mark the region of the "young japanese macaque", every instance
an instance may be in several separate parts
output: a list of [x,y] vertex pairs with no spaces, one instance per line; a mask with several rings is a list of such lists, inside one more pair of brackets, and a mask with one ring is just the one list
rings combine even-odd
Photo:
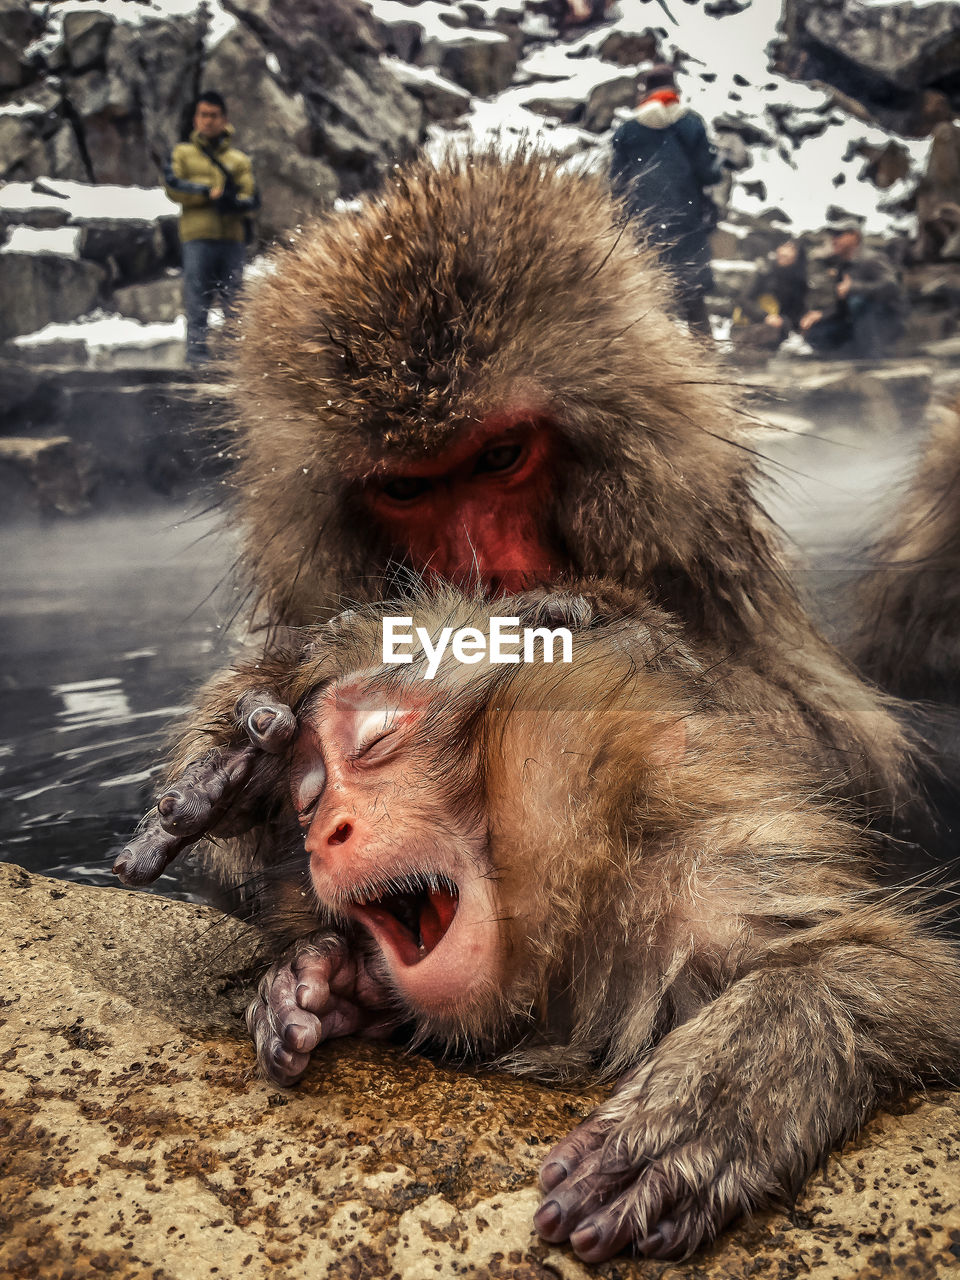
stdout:
[[[910,749],[891,702],[861,678],[818,633],[789,578],[778,534],[752,494],[755,463],[734,389],[706,345],[677,326],[667,312],[668,284],[652,252],[639,248],[604,183],[534,153],[486,153],[400,169],[356,211],[318,220],[277,254],[242,306],[238,341],[223,372],[232,382],[239,469],[228,483],[230,506],[243,546],[241,571],[265,648],[262,661],[243,662],[211,682],[179,738],[158,803],[117,859],[115,869],[128,884],[151,882],[186,847],[213,835],[220,874],[233,883],[271,861],[278,847],[273,801],[278,764],[297,726],[290,709],[267,678],[273,653],[283,651],[286,629],[315,624],[349,601],[383,600],[412,574],[498,595],[587,575],[648,592],[717,672],[717,698],[806,754],[875,812],[891,808],[910,786]],[[226,834],[253,828],[258,839],[224,845]]]
[[262,901],[279,956],[247,1013],[262,1069],[281,1086],[295,1083],[322,1042],[347,1034],[378,1036],[411,1024],[414,1040],[472,1050],[480,1061],[544,1080],[607,1079],[612,1096],[549,1153],[541,1170],[542,1202],[533,1220],[540,1235],[595,1263],[629,1247],[645,1257],[673,1258],[691,1253],[740,1213],[791,1197],[832,1146],[854,1133],[878,1104],[922,1079],[955,1075],[960,1055],[960,956],[904,900],[881,896],[866,871],[858,829],[823,794],[823,778],[798,767],[777,743],[717,706],[718,680],[684,644],[674,623],[639,597],[617,613],[600,597],[528,595],[491,606],[447,592],[385,611],[412,617],[436,641],[443,626],[488,632],[493,611],[535,627],[572,629],[570,660],[499,666],[481,653],[470,666],[445,656],[432,680],[420,654],[407,666],[381,665],[382,607],[354,612],[338,630],[317,632],[305,657],[270,671],[300,724],[290,754],[287,857],[274,867]]

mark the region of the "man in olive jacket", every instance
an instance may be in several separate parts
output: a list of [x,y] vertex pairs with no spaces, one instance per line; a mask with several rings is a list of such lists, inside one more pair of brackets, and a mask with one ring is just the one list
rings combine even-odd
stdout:
[[243,276],[247,219],[260,205],[249,157],[231,145],[233,131],[228,122],[224,99],[216,91],[205,91],[197,100],[190,140],[176,145],[165,168],[165,188],[168,196],[182,206],[179,227],[182,251],[185,311],[187,320],[187,361],[192,364],[201,364],[207,356],[207,333],[208,313],[218,296],[225,315],[230,313]]

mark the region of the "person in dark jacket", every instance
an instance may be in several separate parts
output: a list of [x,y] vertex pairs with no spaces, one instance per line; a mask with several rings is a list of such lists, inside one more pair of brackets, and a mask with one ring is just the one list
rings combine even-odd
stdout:
[[206,359],[208,313],[218,296],[225,313],[229,315],[242,279],[245,256],[246,219],[260,206],[250,159],[232,145],[232,127],[228,124],[225,101],[217,91],[207,90],[197,99],[190,139],[175,146],[165,169],[165,188],[169,197],[183,206],[179,222],[183,269],[184,300],[187,322],[187,361],[198,365]]
[[778,245],[768,261],[762,265],[750,287],[735,308],[731,337],[738,347],[771,351],[777,348],[792,330],[796,330],[807,311],[808,282],[806,249],[802,242],[791,238]]
[[801,319],[800,329],[809,345],[818,353],[829,357],[858,359],[881,358],[889,355],[903,331],[905,306],[903,294],[895,269],[887,257],[864,250],[860,225],[851,220],[833,229],[830,269],[835,279],[835,303],[829,310],[811,310]]
[[710,261],[709,237],[716,209],[704,190],[720,181],[721,173],[717,152],[708,139],[703,119],[680,103],[673,68],[661,64],[644,77],[644,91],[633,117],[622,124],[614,135],[610,178],[615,194],[625,199],[628,214],[642,225],[647,237],[660,248],[662,260],[671,270],[677,284],[679,309],[692,328],[710,334],[705,298],[713,283]]

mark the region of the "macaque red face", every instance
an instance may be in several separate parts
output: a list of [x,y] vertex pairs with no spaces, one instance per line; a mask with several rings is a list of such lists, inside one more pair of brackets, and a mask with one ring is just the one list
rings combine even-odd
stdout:
[[488,995],[499,976],[502,947],[486,845],[486,830],[470,797],[451,795],[449,752],[431,742],[431,704],[429,698],[348,679],[324,689],[302,720],[293,755],[290,791],[305,837],[313,885],[320,903],[364,928],[379,949],[389,980],[405,1003],[424,1018],[460,1017]]
[[479,582],[491,596],[515,592],[551,580],[570,557],[560,555],[545,527],[548,502],[554,488],[554,444],[547,426],[535,416],[525,412],[490,417],[436,458],[396,466],[367,480],[364,495],[375,517],[397,549],[419,572],[467,588]]

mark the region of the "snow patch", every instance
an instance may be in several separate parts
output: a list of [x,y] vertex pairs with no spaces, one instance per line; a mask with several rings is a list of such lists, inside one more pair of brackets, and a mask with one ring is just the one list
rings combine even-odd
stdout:
[[78,255],[78,246],[81,229],[67,226],[49,229],[40,229],[24,226],[15,226],[12,231],[9,239],[0,249],[0,253],[39,254],[61,256],[76,259]]
[[34,333],[20,336],[12,340],[15,346],[34,347],[54,342],[83,341],[90,350],[119,346],[148,347],[173,341],[184,341],[186,336],[185,318],[181,316],[172,322],[145,324],[128,317],[95,313],[71,323],[50,323]]
[[0,189],[0,210],[21,211],[48,209],[65,210],[72,222],[112,220],[130,220],[149,222],[179,213],[179,207],[167,197],[163,189],[109,184],[91,184],[68,180],[44,178],[32,182],[10,182]]

